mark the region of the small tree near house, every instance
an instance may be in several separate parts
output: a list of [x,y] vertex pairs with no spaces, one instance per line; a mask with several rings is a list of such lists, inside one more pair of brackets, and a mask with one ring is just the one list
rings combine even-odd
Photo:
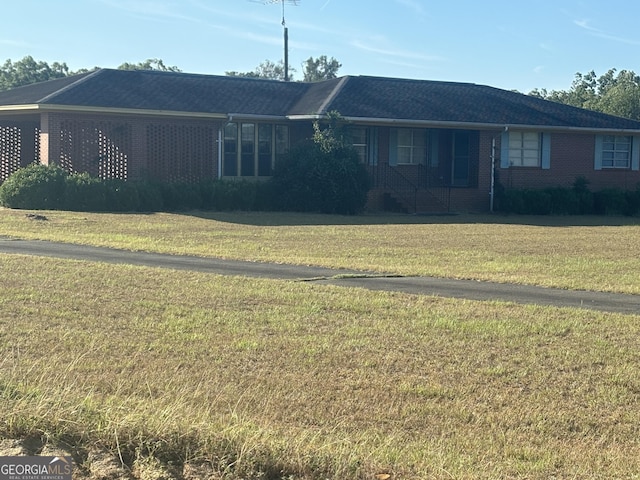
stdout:
[[314,124],[314,134],[311,139],[293,147],[287,155],[277,163],[272,180],[275,202],[279,209],[334,214],[357,214],[363,211],[366,203],[369,186],[368,174],[355,149],[349,144],[343,119],[336,111],[328,115],[327,124],[321,125],[317,120]]

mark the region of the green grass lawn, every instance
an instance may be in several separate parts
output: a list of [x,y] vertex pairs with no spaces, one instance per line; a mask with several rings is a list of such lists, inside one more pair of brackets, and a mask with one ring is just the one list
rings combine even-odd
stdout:
[[436,217],[404,216],[372,216],[350,217],[318,215],[250,213],[138,214],[101,214],[62,212],[44,212],[49,221],[36,221],[25,218],[25,211],[0,209],[0,234],[24,238],[47,239],[128,249],[226,258],[314,265],[407,275],[422,275],[528,284],[574,289],[640,294],[640,220],[636,218],[614,217],[554,217],[482,216],[476,215]]
[[[253,279],[15,255],[0,255],[0,434],[9,437],[41,436],[74,443],[86,449],[96,445],[117,452],[125,462],[148,454],[175,466],[195,459],[209,462],[222,478],[371,479],[384,472],[396,479],[462,479],[637,478],[640,471],[640,315],[605,314],[593,311],[458,300],[273,280]],[[145,250],[300,263],[411,274],[427,274],[557,285],[569,288],[593,288],[595,281],[584,277],[598,273],[604,289],[638,293],[638,225],[625,219],[605,219],[609,225],[595,226],[597,219],[545,219],[555,226],[516,217],[342,217],[258,214],[180,215],[102,215],[45,211],[48,222],[29,221],[22,212],[1,210],[0,232],[21,238],[46,238]],[[552,264],[563,262],[574,267],[568,273]]]

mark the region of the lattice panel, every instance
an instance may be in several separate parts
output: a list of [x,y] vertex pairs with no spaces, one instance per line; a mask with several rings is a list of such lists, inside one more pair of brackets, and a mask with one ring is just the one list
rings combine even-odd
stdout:
[[128,160],[132,142],[131,128],[129,124],[100,121],[82,121],[68,120],[61,123],[60,138],[61,155],[60,160],[61,166],[71,173],[82,173],[86,172],[93,176],[105,179],[113,178],[120,179],[128,179]]
[[21,130],[17,127],[10,127],[0,126],[0,183],[7,179],[10,175],[20,168],[21,136]]
[[216,130],[212,126],[187,124],[156,124],[147,126],[148,164],[149,175],[154,179],[159,181],[193,183],[206,179],[210,179],[215,177]]

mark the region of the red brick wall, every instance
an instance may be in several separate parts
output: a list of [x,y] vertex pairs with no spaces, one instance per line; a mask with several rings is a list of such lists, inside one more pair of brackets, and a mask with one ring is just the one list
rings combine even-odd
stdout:
[[57,162],[70,172],[86,172],[103,178],[150,179],[161,181],[195,182],[204,179],[216,178],[218,169],[218,130],[222,123],[217,120],[197,120],[118,115],[86,115],[57,113],[42,115],[42,132],[40,136],[40,155],[41,163]]
[[594,170],[595,144],[595,135],[578,133],[551,133],[551,156],[550,169],[514,167],[506,169],[499,168],[500,182],[507,188],[530,188],[535,189],[553,186],[571,186],[577,177],[581,176],[590,181],[589,188],[594,191],[609,187],[615,187],[625,189],[634,189],[640,181],[640,172],[627,169],[608,169]]

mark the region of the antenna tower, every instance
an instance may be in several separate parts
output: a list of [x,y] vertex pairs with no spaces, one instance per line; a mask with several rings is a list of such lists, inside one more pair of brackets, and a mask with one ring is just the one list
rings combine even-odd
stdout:
[[285,3],[296,6],[299,4],[300,0],[263,0],[262,4],[273,4],[282,3],[282,24],[284,31],[284,81],[289,81],[288,66],[288,29],[286,25],[285,18]]

